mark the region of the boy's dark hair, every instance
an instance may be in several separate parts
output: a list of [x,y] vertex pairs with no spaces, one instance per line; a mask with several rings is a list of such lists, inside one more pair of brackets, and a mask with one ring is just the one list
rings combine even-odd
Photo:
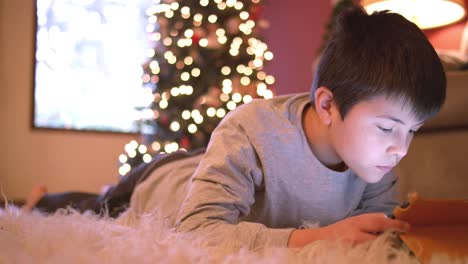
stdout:
[[417,26],[400,15],[386,11],[373,13],[369,15],[358,5],[342,12],[337,18],[336,25],[325,48],[317,68],[311,90],[311,99],[313,103],[315,90],[323,85],[333,92],[334,98],[343,119],[349,111],[357,102],[381,95],[394,99],[403,99],[405,104],[409,103],[415,116],[419,120],[425,120],[439,112],[445,100],[446,88],[446,79],[444,69],[436,52],[423,33]]

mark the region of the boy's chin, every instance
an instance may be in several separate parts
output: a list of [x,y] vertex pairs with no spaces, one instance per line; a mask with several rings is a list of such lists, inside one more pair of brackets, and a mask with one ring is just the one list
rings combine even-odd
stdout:
[[384,177],[385,173],[367,172],[363,172],[365,173],[357,174],[361,179],[367,183],[372,184],[372,183],[376,183],[378,182]]

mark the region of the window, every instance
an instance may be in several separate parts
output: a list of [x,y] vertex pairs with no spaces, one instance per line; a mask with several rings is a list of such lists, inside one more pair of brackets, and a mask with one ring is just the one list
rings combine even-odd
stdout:
[[145,102],[148,95],[141,86],[142,64],[145,60],[148,47],[145,28],[147,21],[146,10],[152,1],[140,0],[37,0],[37,19],[34,97],[34,127],[64,129],[127,132],[137,132],[138,111],[134,108]]

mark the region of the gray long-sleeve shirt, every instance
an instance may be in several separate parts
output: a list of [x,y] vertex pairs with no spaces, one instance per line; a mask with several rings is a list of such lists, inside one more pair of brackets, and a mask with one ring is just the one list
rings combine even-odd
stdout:
[[304,133],[301,121],[303,110],[309,102],[309,94],[301,94],[276,97],[269,100],[255,100],[234,110],[227,115],[213,133],[206,153],[161,169],[138,187],[131,202],[131,207],[140,207],[140,211],[157,209],[181,232],[191,231],[209,238],[212,243],[227,243],[235,247],[247,247],[251,249],[267,246],[285,246],[293,229],[301,227],[306,222],[315,222],[322,226],[328,225],[351,216],[369,212],[381,212],[390,213],[397,204],[395,196],[396,178],[392,173],[387,174],[379,183],[367,184],[351,171],[337,172],[329,169],[319,162],[311,151]]

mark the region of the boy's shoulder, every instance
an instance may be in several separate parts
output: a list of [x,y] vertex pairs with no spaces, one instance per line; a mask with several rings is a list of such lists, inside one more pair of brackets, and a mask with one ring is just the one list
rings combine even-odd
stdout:
[[239,107],[228,113],[221,123],[225,125],[229,124],[237,126],[241,126],[250,133],[260,134],[263,133],[277,133],[295,130],[301,126],[301,114],[306,104],[310,102],[308,94],[292,94],[279,96],[267,100],[263,99],[257,99]]
[[296,94],[290,94],[277,96],[270,99],[255,99],[248,103],[242,105],[238,107],[234,110],[228,113],[234,117],[239,117],[243,118],[247,117],[251,119],[255,117],[275,116],[280,115],[280,116],[289,115],[297,110],[302,105],[304,105],[310,101],[309,94],[307,93],[300,93]]

